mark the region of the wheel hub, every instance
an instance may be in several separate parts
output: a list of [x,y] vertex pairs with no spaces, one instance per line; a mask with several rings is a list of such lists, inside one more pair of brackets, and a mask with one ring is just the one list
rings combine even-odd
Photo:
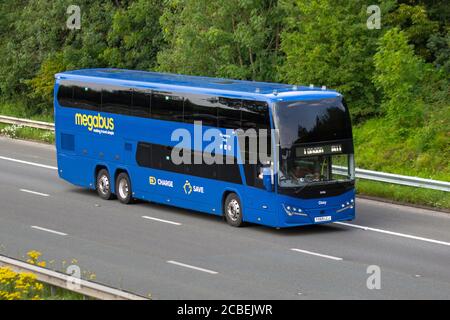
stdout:
[[119,193],[122,199],[123,199],[127,198],[129,191],[128,184],[126,180],[125,179],[121,179],[119,183]]
[[102,176],[99,181],[99,185],[98,186],[101,192],[101,193],[106,194],[109,192],[109,180],[107,176]]
[[227,213],[229,217],[232,221],[236,221],[239,219],[240,213],[240,206],[237,200],[233,199],[228,203],[227,212]]

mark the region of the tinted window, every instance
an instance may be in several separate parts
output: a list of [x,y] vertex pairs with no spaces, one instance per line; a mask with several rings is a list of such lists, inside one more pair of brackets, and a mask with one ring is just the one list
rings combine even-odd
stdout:
[[[202,153],[203,152],[187,150],[184,150],[184,152],[190,155],[191,160],[190,164],[184,164],[185,169],[185,173],[191,175],[199,177],[207,178],[212,179],[217,179],[218,177],[217,168],[218,164],[209,164],[205,163],[204,155],[202,159]],[[194,163],[195,156],[202,160],[201,163]]]
[[177,165],[172,162],[171,155],[172,151],[172,147],[153,144],[152,147],[152,167],[156,169],[164,170],[179,173],[183,173],[184,169],[183,165]]
[[[241,155],[244,160],[245,158],[244,167],[244,171],[247,185],[262,188],[264,187],[262,179],[259,178],[260,171],[263,165],[267,165],[271,158],[271,140],[270,131],[267,131],[267,133],[257,131],[257,136],[252,136],[245,139],[245,150],[241,150]],[[243,139],[240,139],[240,147],[243,148]],[[254,145],[250,145],[250,143],[254,143]]]
[[139,166],[147,167],[151,167],[152,166],[151,161],[152,160],[151,153],[151,144],[140,142],[138,145],[136,156],[136,160]]
[[70,107],[72,107],[74,103],[73,98],[73,86],[60,84],[57,97],[58,101],[58,102],[61,106]]
[[103,89],[102,106],[102,111],[111,113],[128,115],[131,107],[132,90],[119,87],[108,87]]
[[276,104],[275,120],[280,133],[280,141],[283,148],[290,148],[292,144],[320,142],[347,139],[351,139],[352,135],[350,117],[348,110],[341,98],[332,98],[328,99],[284,102]]
[[224,161],[223,164],[218,164],[218,179],[224,181],[241,184],[242,182],[239,167],[236,158],[227,156],[228,157],[224,157]]
[[150,92],[138,91],[135,90],[133,93],[132,108],[130,108],[130,115],[134,116],[143,117],[150,117],[150,108],[151,94]]
[[151,109],[151,117],[155,119],[165,120],[172,121],[183,121],[183,97],[171,93],[165,92],[154,92],[152,96]]
[[77,108],[91,110],[100,111],[101,99],[101,88],[95,85],[87,85],[83,86],[75,85],[74,88],[74,98],[72,106]]
[[180,173],[204,178],[215,179],[235,183],[242,183],[238,164],[234,157],[229,157],[227,161],[232,161],[231,164],[226,164],[227,159],[225,157],[222,164],[207,164],[203,156],[201,164],[194,164],[194,158],[196,154],[201,156],[201,152],[193,151],[184,149],[176,151],[184,154],[188,153],[191,160],[191,164],[185,164],[175,165],[171,159],[172,147],[165,146],[140,142],[139,141],[136,156],[136,160],[139,165],[140,166]]
[[203,125],[217,127],[217,103],[218,99],[210,96],[202,95],[185,95],[184,112],[184,122],[190,123],[194,123],[194,121],[202,121]]
[[241,100],[236,99],[222,98],[218,98],[218,126],[222,128],[226,128],[235,129],[241,128],[241,110],[242,104]]
[[246,153],[245,155],[244,174],[245,172],[246,181],[247,185],[260,188],[264,188],[263,181],[259,176],[262,166],[258,160],[258,164],[251,164],[249,160],[250,158],[250,153]]
[[268,108],[267,104],[264,102],[256,101],[244,100],[242,104],[242,127],[244,130],[249,128],[260,129],[266,129],[270,128],[270,124]]

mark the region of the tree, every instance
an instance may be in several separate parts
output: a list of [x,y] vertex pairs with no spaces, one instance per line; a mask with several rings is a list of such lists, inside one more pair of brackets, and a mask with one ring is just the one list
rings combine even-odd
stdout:
[[163,8],[163,0],[137,0],[128,7],[117,10],[113,17],[111,29],[107,36],[108,46],[103,52],[101,56],[103,60],[113,67],[146,70],[152,70],[156,65],[156,59],[157,53],[162,44],[162,33],[159,21]]
[[4,53],[0,58],[0,87],[4,96],[9,97],[18,96],[25,96],[33,102],[28,104],[38,113],[51,108],[52,86],[54,82],[54,73],[69,69],[106,66],[109,64],[101,59],[100,53],[104,51],[107,46],[106,38],[115,8],[113,4],[108,2],[81,0],[78,3],[81,8],[82,19],[80,30],[68,30],[66,23],[68,16],[66,10],[72,2],[69,0],[59,1],[29,0],[23,2],[21,10],[15,9],[14,20],[11,21],[10,34],[4,36],[5,42],[3,46]]
[[259,80],[276,80],[276,68],[280,61],[279,36],[282,16],[275,0],[169,0],[160,21],[167,46],[158,55],[159,70],[165,71],[190,74]]
[[[285,20],[285,29],[282,35],[282,49],[286,56],[286,60],[280,70],[282,79],[290,83],[325,85],[335,89],[344,94],[349,104],[352,115],[358,119],[368,117],[378,112],[378,100],[377,93],[371,79],[374,69],[372,57],[375,52],[377,39],[384,30],[369,30],[365,24],[369,16],[366,11],[367,7],[365,1],[346,1],[320,0],[298,1],[284,1],[285,11],[290,13]],[[381,3],[382,12],[386,12],[393,5],[388,0]]]
[[408,38],[405,32],[401,31],[397,28],[393,28],[387,32],[380,40],[377,52],[374,57],[375,65],[375,72],[373,78],[375,84],[378,89],[382,90],[384,97],[382,106],[386,112],[388,118],[399,128],[408,128],[420,126],[423,122],[423,102],[421,98],[421,82],[423,81],[425,73],[425,65],[422,59],[415,55],[413,46],[408,44]]
[[427,46],[427,43],[431,35],[439,33],[439,22],[430,20],[428,16],[427,11],[424,5],[412,5],[401,3],[396,9],[387,15],[387,23],[393,27],[396,27],[405,32],[411,44],[413,44],[415,49],[416,54],[420,55],[424,59],[429,62],[433,60],[432,54]]

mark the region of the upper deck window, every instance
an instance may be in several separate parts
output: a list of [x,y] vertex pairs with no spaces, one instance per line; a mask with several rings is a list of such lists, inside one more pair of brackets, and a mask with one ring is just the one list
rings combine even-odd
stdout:
[[294,144],[313,143],[348,139],[352,139],[352,134],[350,116],[347,108],[344,102],[341,98],[331,98],[329,99],[292,101],[281,102],[276,105],[275,112],[275,122],[280,134],[280,142],[283,148],[289,148]]
[[62,81],[59,86],[57,97],[59,105],[66,107],[76,108],[102,112],[162,120],[189,123],[201,121],[204,126],[218,127],[228,129],[269,129],[270,125],[268,104],[262,101],[246,100],[202,94],[155,91],[117,86],[83,83],[67,81]]

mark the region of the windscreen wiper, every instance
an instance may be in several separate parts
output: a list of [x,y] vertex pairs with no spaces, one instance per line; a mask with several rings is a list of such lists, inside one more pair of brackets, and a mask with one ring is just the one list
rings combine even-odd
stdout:
[[300,187],[294,191],[295,194],[299,194],[302,190],[308,186],[309,186],[315,182],[307,182],[309,183],[304,183],[306,184]]
[[326,185],[339,183],[342,181],[335,180],[332,180],[328,181],[313,181],[309,182],[295,190],[294,193],[297,194],[298,194],[307,187],[311,185],[316,184]]

